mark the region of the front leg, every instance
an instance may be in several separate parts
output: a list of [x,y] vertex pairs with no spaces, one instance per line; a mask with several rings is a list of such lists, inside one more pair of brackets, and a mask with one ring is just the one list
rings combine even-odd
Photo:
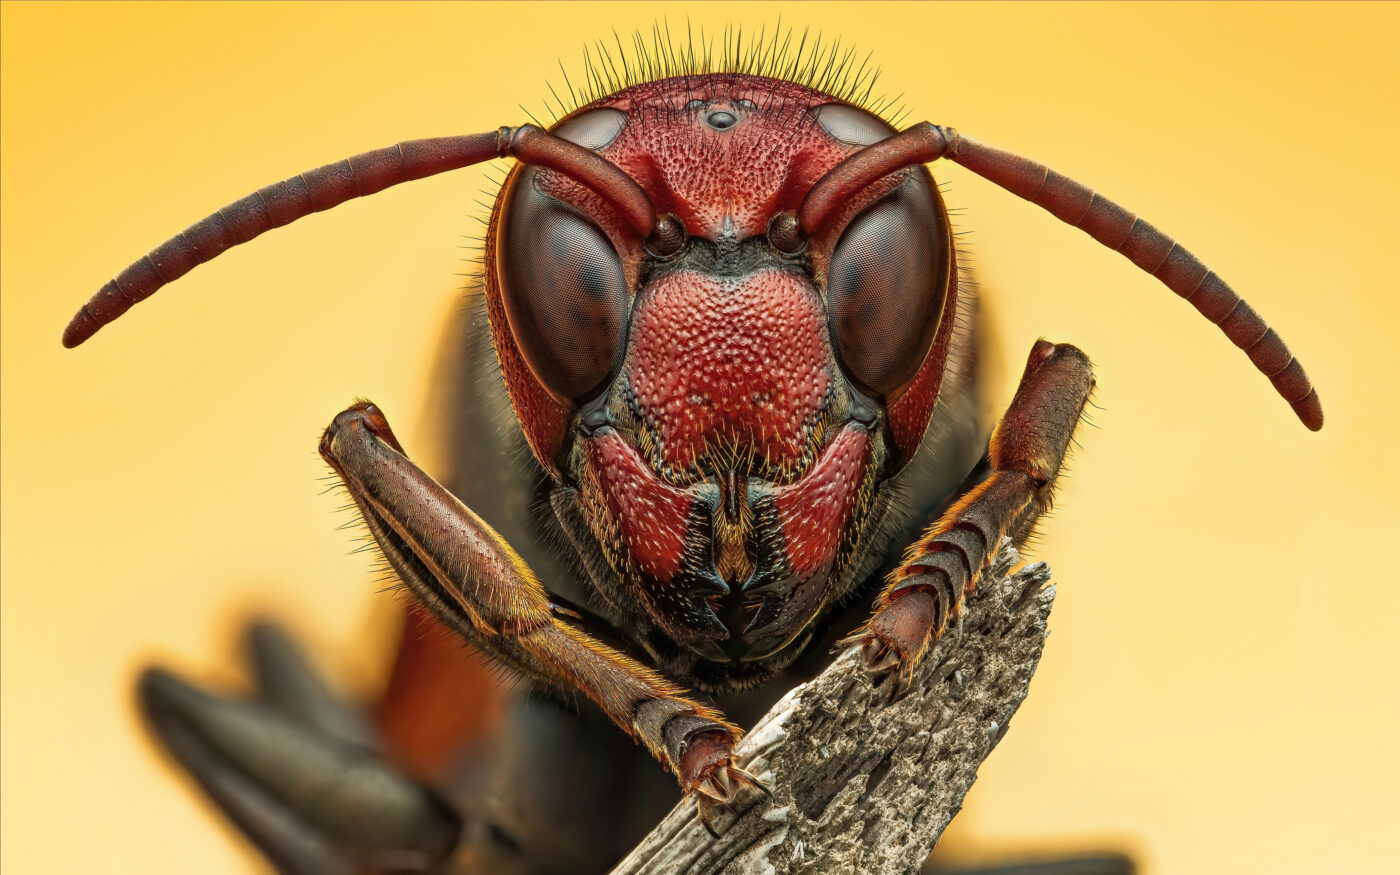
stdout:
[[612,720],[676,774],[684,788],[727,803],[750,778],[731,763],[731,752],[741,732],[714,710],[690,699],[663,676],[593,638],[561,618],[540,581],[513,549],[486,523],[407,458],[379,409],[364,401],[338,415],[322,437],[321,454],[343,480],[385,557],[416,598],[450,627],[501,664],[559,689],[582,692]]
[[964,600],[993,558],[1003,537],[1009,536],[1019,545],[1051,502],[1054,485],[1074,431],[1094,384],[1089,358],[1073,346],[1040,340],[1034,345],[1016,395],[991,438],[988,453],[992,470],[990,476],[949,508],[906,553],[902,562],[891,574],[867,627],[848,641],[861,647],[868,668],[879,673],[908,671],[960,611]]

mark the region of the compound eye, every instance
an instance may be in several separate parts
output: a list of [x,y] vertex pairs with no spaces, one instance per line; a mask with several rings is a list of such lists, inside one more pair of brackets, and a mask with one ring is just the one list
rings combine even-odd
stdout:
[[497,259],[498,278],[510,331],[531,372],[550,392],[569,403],[581,404],[599,395],[615,371],[626,318],[627,288],[621,260],[607,236],[593,223],[563,203],[536,189],[536,169],[522,168],[506,199]]
[[856,216],[844,230],[832,254],[828,279],[828,308],[833,339],[844,365],[857,384],[880,399],[891,400],[916,374],[927,355],[943,311],[949,279],[951,240],[943,211],[926,170],[913,171],[901,185]]
[[586,148],[597,151],[611,144],[620,134],[627,121],[626,113],[610,108],[598,108],[565,120],[551,130],[552,134]]
[[812,109],[813,114],[822,128],[833,138],[849,145],[866,146],[886,139],[898,132],[876,115],[852,106],[840,104],[825,104]]

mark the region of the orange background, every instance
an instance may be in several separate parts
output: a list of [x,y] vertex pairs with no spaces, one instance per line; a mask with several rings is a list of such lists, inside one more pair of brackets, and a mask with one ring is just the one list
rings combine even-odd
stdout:
[[487,170],[472,169],[401,187],[284,229],[202,268],[76,352],[59,348],[59,332],[80,301],[136,256],[215,207],[301,169],[407,138],[488,130],[539,109],[560,57],[573,73],[582,43],[669,17],[674,26],[812,25],[871,52],[912,113],[1041,160],[1105,192],[1188,244],[1255,304],[1301,356],[1320,391],[1329,421],[1320,435],[1306,432],[1240,353],[1171,293],[1073,229],[956,168],[935,167],[971,236],[1003,367],[993,397],[1004,404],[1030,345],[1040,335],[1081,344],[1099,368],[1098,411],[1039,549],[1061,583],[1051,639],[1030,696],[949,835],[957,854],[1111,845],[1132,848],[1151,872],[1381,872],[1395,865],[1397,613],[1393,544],[1400,487],[1396,278],[1400,9],[1393,5],[745,6],[741,5],[16,5],[3,6],[3,344],[3,867],[12,872],[242,872],[255,863],[156,753],[133,719],[132,678],[155,658],[217,683],[237,683],[236,628],[255,609],[291,618],[339,683],[363,691],[378,686],[393,630],[391,597],[377,593],[319,482],[318,431],[357,394],[376,399],[429,471],[437,464],[429,374],[444,318],[454,309]]

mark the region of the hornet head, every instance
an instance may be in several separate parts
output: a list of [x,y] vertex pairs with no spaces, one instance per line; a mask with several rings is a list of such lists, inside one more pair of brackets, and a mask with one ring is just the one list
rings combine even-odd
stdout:
[[811,235],[793,227],[793,218],[816,181],[854,153],[897,132],[861,108],[801,85],[751,75],[686,76],[631,87],[578,109],[550,130],[553,135],[598,153],[639,183],[657,212],[678,230],[669,241],[644,240],[612,201],[564,172],[519,165],[507,179],[492,215],[487,245],[486,291],[492,332],[510,396],[535,456],[576,498],[616,583],[602,595],[625,613],[639,610],[669,638],[705,660],[724,663],[763,662],[787,647],[852,584],[852,558],[870,537],[868,506],[919,444],[937,396],[951,336],[957,272],[947,214],[933,179],[921,165],[902,168],[867,186]]

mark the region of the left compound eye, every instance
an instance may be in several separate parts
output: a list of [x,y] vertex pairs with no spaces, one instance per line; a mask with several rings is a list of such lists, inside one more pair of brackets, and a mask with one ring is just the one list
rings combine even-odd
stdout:
[[558,397],[579,405],[601,392],[615,368],[626,316],[627,288],[621,260],[607,237],[595,224],[561,202],[539,191],[535,185],[536,169],[525,168],[507,196],[499,245],[498,274],[507,320],[519,350],[537,380]]
[[916,171],[896,189],[856,216],[844,230],[832,254],[828,279],[828,304],[833,338],[845,367],[862,388],[885,400],[895,396],[917,372],[929,350],[943,311],[948,286],[951,240],[942,206],[925,171]]
[[[615,369],[626,317],[627,287],[621,259],[603,230],[576,210],[539,190],[539,169],[521,167],[505,193],[498,241],[497,274],[510,331],[523,358],[538,381],[554,395],[571,404],[581,404],[600,394]],[[626,125],[627,114],[612,108],[598,108],[577,114],[552,128],[553,135],[595,151],[613,144]]]
[[600,150],[608,146],[619,136],[627,121],[626,113],[610,108],[599,108],[579,114],[560,123],[551,129],[551,134],[592,150]]

